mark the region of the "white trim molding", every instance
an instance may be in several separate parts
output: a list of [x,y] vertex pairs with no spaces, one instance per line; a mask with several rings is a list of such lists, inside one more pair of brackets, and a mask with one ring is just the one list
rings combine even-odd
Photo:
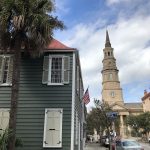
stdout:
[[75,53],[73,53],[73,57],[72,70],[72,111],[71,115],[72,113],[71,120],[71,146],[70,150],[74,150],[74,122],[75,116],[74,118],[75,110],[75,70],[76,62]]

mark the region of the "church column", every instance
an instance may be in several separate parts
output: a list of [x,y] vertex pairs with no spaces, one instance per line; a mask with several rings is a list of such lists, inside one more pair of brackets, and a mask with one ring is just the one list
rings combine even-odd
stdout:
[[121,123],[120,129],[120,133],[123,138],[124,134],[124,126],[123,115],[120,115],[120,125]]

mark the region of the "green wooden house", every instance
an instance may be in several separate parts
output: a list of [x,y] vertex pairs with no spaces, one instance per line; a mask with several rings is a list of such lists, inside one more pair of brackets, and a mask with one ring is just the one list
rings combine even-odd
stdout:
[[[20,86],[18,106],[17,117],[17,123],[16,127],[17,137],[23,141],[23,147],[16,149],[19,150],[83,150],[83,138],[84,108],[84,104],[82,100],[83,92],[83,87],[80,63],[79,55],[78,50],[66,46],[57,40],[53,39],[52,41],[46,49],[44,49],[44,53],[41,57],[34,59],[23,53],[22,54],[21,70],[20,81]],[[9,120],[11,89],[12,68],[13,64],[12,62],[13,56],[12,54],[2,54],[1,52],[0,57],[0,132],[7,128]]]

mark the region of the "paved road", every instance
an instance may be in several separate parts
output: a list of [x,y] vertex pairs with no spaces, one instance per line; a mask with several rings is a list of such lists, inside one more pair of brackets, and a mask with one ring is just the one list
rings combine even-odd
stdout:
[[97,143],[87,143],[84,149],[85,150],[109,150],[106,148],[99,145],[101,144]]
[[141,143],[142,147],[143,145],[144,150],[150,150],[150,144],[148,143]]
[[[101,144],[97,143],[87,143],[84,149],[85,150],[108,150],[108,148],[106,148],[99,145]],[[144,150],[150,150],[150,144],[146,143],[141,143],[142,147],[143,145]]]

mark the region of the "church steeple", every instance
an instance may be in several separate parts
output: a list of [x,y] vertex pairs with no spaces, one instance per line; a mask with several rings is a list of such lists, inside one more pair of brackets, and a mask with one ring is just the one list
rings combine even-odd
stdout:
[[106,30],[106,38],[105,47],[111,47],[111,45],[109,37],[108,30]]
[[117,69],[116,60],[114,56],[114,51],[111,45],[108,32],[106,29],[106,37],[105,48],[103,49],[104,57],[102,63],[103,63],[102,76],[102,97],[103,101],[108,103],[109,104],[118,103],[123,104],[123,99],[122,88],[121,88],[118,74],[119,70]]

